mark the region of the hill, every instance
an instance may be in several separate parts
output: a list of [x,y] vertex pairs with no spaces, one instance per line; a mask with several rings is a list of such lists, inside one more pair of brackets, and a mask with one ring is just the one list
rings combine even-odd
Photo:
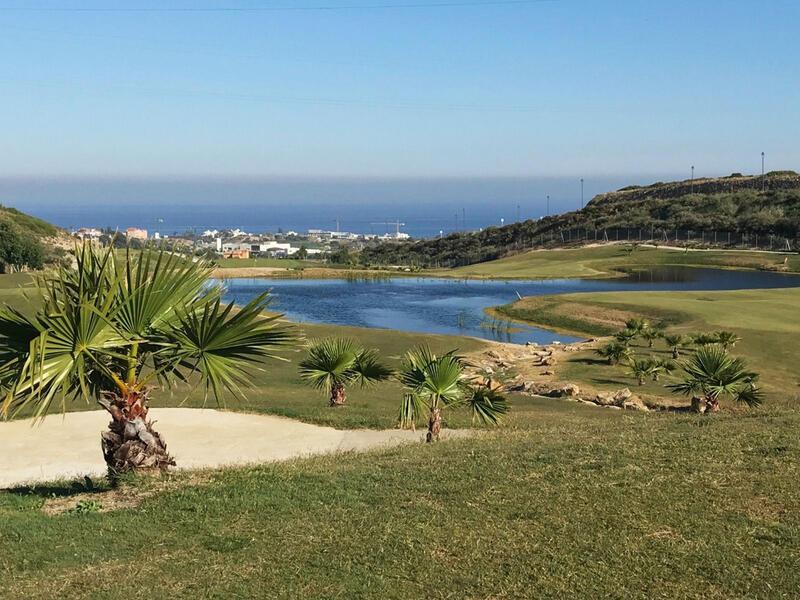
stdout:
[[474,232],[455,233],[443,238],[406,243],[387,242],[362,251],[361,262],[369,264],[401,264],[425,267],[453,267],[499,258],[513,252],[538,247],[560,247],[607,241],[629,241],[692,246],[705,245],[779,250],[800,248],[800,175],[791,171],[769,173],[763,176],[742,176],[738,174],[723,178],[653,184],[649,186],[632,186],[596,196],[581,210]]
[[5,273],[29,269],[40,269],[45,265],[59,262],[66,254],[65,249],[69,243],[69,238],[66,232],[47,222],[31,216],[12,208],[0,205],[0,273]]

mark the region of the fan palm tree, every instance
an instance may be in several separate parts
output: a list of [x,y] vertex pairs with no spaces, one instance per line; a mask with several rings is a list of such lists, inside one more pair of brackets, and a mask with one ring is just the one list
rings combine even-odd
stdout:
[[717,334],[713,333],[700,332],[692,335],[692,343],[700,347],[718,343],[719,341]]
[[664,337],[664,341],[671,350],[673,359],[676,359],[680,357],[680,348],[688,346],[692,343],[692,340],[687,336],[680,334],[666,334]]
[[675,365],[671,360],[667,360],[656,356],[651,356],[649,360],[650,364],[650,367],[649,371],[653,381],[657,382],[662,374],[671,372],[675,369]]
[[627,373],[630,376],[635,377],[638,381],[638,385],[642,386],[646,383],[646,378],[652,374],[652,362],[648,359],[635,359],[631,361],[629,369]]
[[345,385],[356,383],[363,388],[380,381],[388,379],[392,371],[378,361],[377,351],[363,348],[352,339],[327,338],[310,343],[308,350],[308,355],[299,365],[301,377],[311,386],[323,390],[329,395],[331,407],[344,405],[346,401]]
[[632,332],[636,335],[638,335],[645,329],[649,327],[648,323],[645,319],[639,318],[634,317],[627,320],[625,324],[626,329]]
[[614,337],[618,342],[628,346],[639,334],[638,332],[632,329],[623,329],[616,333]]
[[715,334],[718,342],[726,351],[735,346],[741,339],[738,335],[733,332],[729,331],[719,331]]
[[625,360],[629,360],[633,355],[633,350],[626,344],[618,341],[614,341],[606,344],[596,350],[596,354],[607,359],[609,365],[616,365]]
[[659,327],[650,326],[646,326],[639,332],[639,336],[648,342],[648,347],[652,348],[656,339],[663,337],[664,333],[663,329]]
[[498,391],[483,387],[471,387],[465,377],[465,363],[454,351],[438,356],[425,346],[407,352],[398,378],[406,389],[401,407],[400,418],[400,427],[413,429],[427,408],[428,415],[428,429],[426,437],[427,442],[438,440],[442,425],[442,410],[466,405],[471,411],[474,419],[485,424],[498,425],[509,408],[505,396]]
[[707,412],[717,412],[719,408],[719,398],[728,397],[752,407],[758,406],[762,399],[761,390],[756,386],[758,375],[747,370],[743,359],[730,356],[720,345],[707,345],[700,348],[682,367],[685,373],[685,378],[682,382],[669,386],[674,392],[688,395],[700,394],[705,402]]
[[219,402],[225,391],[242,398],[242,387],[250,382],[247,375],[264,357],[278,358],[272,353],[295,340],[289,328],[275,323],[279,316],[262,316],[270,301],[266,291],[238,310],[221,303],[222,287],[206,283],[211,272],[207,262],[149,246],[133,257],[129,251],[120,260],[112,247],[102,251],[87,243],[76,248],[77,267],[38,277],[35,297],[29,298],[30,310],[24,313],[8,307],[0,309],[0,387],[3,391],[2,413],[6,418],[24,411],[41,420],[55,405],[65,412],[67,400],[96,400],[112,417],[109,428],[101,434],[102,449],[112,480],[117,473],[140,469],[162,469],[175,464],[147,415],[152,381],[168,386],[178,379],[185,381],[193,374],[198,386],[204,384],[206,399],[211,392]]

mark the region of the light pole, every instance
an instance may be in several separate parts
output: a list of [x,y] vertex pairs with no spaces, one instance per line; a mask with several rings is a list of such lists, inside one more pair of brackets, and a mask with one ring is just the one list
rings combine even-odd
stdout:
[[584,179],[582,178],[580,179],[581,189],[581,210],[584,206]]
[[762,191],[764,191],[764,187],[765,181],[764,182],[765,168],[765,152],[762,151],[761,153],[762,171],[761,169],[762,181]]
[[693,194],[693,186],[694,172],[695,168],[692,164],[691,169],[691,192],[689,193]]
[[501,226],[505,225],[504,224],[504,218],[501,218],[500,221]]
[[546,197],[546,213],[549,218],[550,215],[550,197],[548,194]]

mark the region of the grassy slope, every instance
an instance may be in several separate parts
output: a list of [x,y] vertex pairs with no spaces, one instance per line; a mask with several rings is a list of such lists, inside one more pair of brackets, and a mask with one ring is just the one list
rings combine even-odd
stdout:
[[[762,383],[774,401],[797,395],[800,374],[797,370],[797,340],[800,333],[800,288],[770,290],[745,290],[714,292],[634,292],[589,293],[527,298],[500,309],[504,315],[518,319],[568,329],[574,332],[594,334],[621,329],[625,319],[634,316],[642,316],[653,322],[666,321],[672,331],[688,332],[725,329],[734,331],[743,338],[735,349],[736,353],[747,358],[751,366],[762,375]],[[589,382],[593,384],[630,385],[633,381],[624,375],[624,367],[613,369],[588,355],[576,354],[564,367],[561,374],[564,378]],[[663,385],[649,384],[644,389],[651,394],[664,395]],[[660,340],[656,345],[656,353],[669,354]],[[637,354],[648,355],[650,350],[637,344]]]
[[519,399],[511,426],[485,438],[405,447],[362,455],[328,457],[212,473],[209,482],[176,486],[132,508],[109,513],[48,516],[36,510],[48,496],[74,493],[69,486],[0,492],[0,597],[201,598],[635,598],[772,599],[796,597],[800,573],[795,567],[800,545],[800,447],[796,434],[800,419],[797,413],[746,418],[624,414],[554,401]]
[[222,258],[215,261],[220,268],[238,268],[251,267],[262,268],[266,267],[273,268],[298,268],[321,267],[327,264],[323,261],[309,260],[281,259],[269,258],[233,259],[226,259]]
[[[752,252],[728,251],[683,251],[640,247],[631,253],[626,252],[624,246],[610,245],[597,247],[563,250],[546,250],[529,252],[493,261],[465,266],[450,270],[436,270],[429,273],[457,277],[482,277],[528,279],[594,277],[619,276],[620,270],[657,265],[677,265],[757,269],[766,264],[772,265],[784,262],[784,255]],[[788,255],[790,270],[800,273],[800,254]]]

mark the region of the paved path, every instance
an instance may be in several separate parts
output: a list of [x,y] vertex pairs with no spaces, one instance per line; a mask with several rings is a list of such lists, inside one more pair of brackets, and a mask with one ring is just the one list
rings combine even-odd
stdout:
[[[216,467],[284,460],[308,455],[347,451],[359,451],[411,442],[422,442],[425,431],[377,430],[341,430],[309,424],[281,417],[203,409],[177,408],[160,408],[149,411],[156,429],[163,437],[179,468],[188,469]],[[26,483],[52,481],[86,475],[101,476],[105,474],[105,466],[100,448],[100,432],[108,426],[109,416],[105,411],[91,411],[48,416],[42,424],[31,426],[31,420],[0,422],[0,454],[3,458],[0,470],[0,489]],[[442,432],[444,437],[456,437],[471,434],[464,430]]]

